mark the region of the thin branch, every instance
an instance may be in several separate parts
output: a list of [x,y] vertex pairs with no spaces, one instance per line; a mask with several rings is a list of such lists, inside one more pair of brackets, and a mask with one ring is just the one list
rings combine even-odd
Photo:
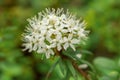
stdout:
[[73,65],[76,70],[83,76],[85,76],[83,77],[87,80],[90,80],[86,73],[80,68],[78,66],[74,61],[73,64]]

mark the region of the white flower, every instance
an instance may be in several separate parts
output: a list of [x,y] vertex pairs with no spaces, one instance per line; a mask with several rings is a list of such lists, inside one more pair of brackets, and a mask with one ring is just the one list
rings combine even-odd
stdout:
[[24,40],[23,46],[26,48],[23,50],[29,50],[29,52],[34,51],[38,52],[36,53],[41,53],[46,55],[46,58],[50,58],[50,56],[55,54],[55,51],[53,50],[57,49],[58,51],[63,50],[61,49],[67,50],[67,48],[71,47],[74,51],[76,50],[75,45],[76,44],[80,44],[82,39],[86,39],[87,31],[85,31],[85,22],[81,22],[78,20],[77,20],[75,16],[70,14],[68,11],[66,12],[63,11],[63,8],[59,9],[59,8],[56,10],[52,8],[53,9],[47,9],[44,11],[37,14],[39,15],[32,18],[26,20],[29,22],[28,26],[25,31],[26,31],[23,36],[23,42]]
[[50,58],[50,55],[54,55],[54,53],[52,49],[51,50],[52,46],[48,46],[48,44],[43,50],[44,53],[45,51],[46,58]]
[[57,37],[53,40],[52,44],[53,42],[53,46],[54,44],[55,46],[59,52],[62,48],[63,39],[62,41],[62,35],[58,33],[56,36]]
[[70,46],[74,51],[76,50],[74,44],[78,44],[79,42],[79,40],[75,38],[73,38],[73,34],[69,34],[67,39],[65,36],[64,39],[64,45],[63,46],[65,50]]

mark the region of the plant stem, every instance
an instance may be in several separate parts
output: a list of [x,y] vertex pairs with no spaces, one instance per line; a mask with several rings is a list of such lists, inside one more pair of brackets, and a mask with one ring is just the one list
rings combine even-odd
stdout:
[[74,62],[72,63],[75,69],[81,74],[82,74],[82,77],[83,75],[86,80],[90,80],[86,73],[80,68],[79,69],[78,65]]

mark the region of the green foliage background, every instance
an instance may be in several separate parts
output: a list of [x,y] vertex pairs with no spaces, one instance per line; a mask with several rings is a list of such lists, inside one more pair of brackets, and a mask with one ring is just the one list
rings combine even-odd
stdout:
[[[90,30],[89,38],[86,43],[86,45],[82,45],[81,47],[90,51],[93,53],[92,56],[86,56],[86,59],[90,61],[92,64],[97,72],[98,79],[101,80],[120,80],[120,0],[0,0],[0,80],[44,80],[45,77],[50,67],[54,62],[55,61],[54,59],[46,60],[42,60],[40,59],[40,55],[35,53],[36,54],[21,51],[22,47],[21,46],[22,43],[21,38],[21,34],[24,32],[25,26],[27,23],[26,19],[31,17],[38,13],[40,11],[50,7],[51,8],[61,8],[69,9],[71,12],[76,14],[78,18],[82,17],[87,23],[87,29]],[[56,68],[53,73],[50,77],[50,80],[62,80],[61,77],[59,70]],[[94,73],[90,75],[95,75]],[[72,77],[71,80],[73,80]]]

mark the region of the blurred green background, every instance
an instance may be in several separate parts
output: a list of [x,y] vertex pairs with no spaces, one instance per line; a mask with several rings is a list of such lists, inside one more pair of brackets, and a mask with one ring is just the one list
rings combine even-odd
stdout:
[[[86,43],[87,44],[81,47],[84,49],[86,49],[92,52],[94,54],[91,56],[87,56],[87,59],[91,59],[90,63],[91,62],[95,68],[97,72],[98,78],[100,80],[120,80],[120,0],[0,0],[0,80],[44,80],[45,77],[50,67],[54,62],[54,60],[41,60],[39,54],[34,54],[26,52],[22,52],[21,49],[22,49],[21,45],[22,43],[21,39],[21,35],[24,31],[25,27],[28,23],[27,23],[26,19],[31,17],[35,15],[42,10],[46,8],[63,8],[71,10],[69,11],[76,14],[78,18],[81,17],[87,22],[87,29],[90,30],[89,38]],[[49,80],[62,80],[60,77],[59,73],[56,69],[51,76]]]

